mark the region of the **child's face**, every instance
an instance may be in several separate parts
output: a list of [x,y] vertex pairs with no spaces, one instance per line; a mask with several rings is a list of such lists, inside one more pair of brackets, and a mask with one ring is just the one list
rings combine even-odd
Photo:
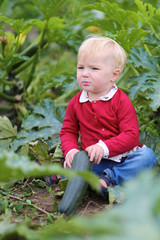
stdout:
[[87,91],[90,98],[92,99],[96,99],[102,96],[103,96],[109,92],[117,78],[118,78],[120,74],[120,70],[119,69],[115,69],[113,58],[111,54],[111,51],[108,49],[107,53],[103,51],[98,52],[91,56],[85,57],[79,57],[77,67],[77,80],[79,85],[83,90]]

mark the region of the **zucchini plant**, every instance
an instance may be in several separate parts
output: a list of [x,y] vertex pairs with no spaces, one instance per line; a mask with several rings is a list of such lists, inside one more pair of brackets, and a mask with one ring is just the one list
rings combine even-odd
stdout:
[[35,8],[39,15],[39,19],[32,19],[24,20],[23,18],[19,19],[11,19],[5,16],[0,16],[0,113],[9,117],[13,121],[16,116],[16,111],[21,113],[24,118],[27,112],[26,106],[27,107],[34,101],[31,101],[32,88],[36,85],[35,79],[36,68],[40,60],[44,53],[49,47],[51,43],[60,44],[60,42],[64,42],[65,34],[64,30],[66,23],[65,19],[56,15],[67,2],[63,0],[53,0],[55,1],[47,0],[41,1],[37,0],[33,0],[29,2],[32,4],[32,8]]
[[[125,185],[126,200],[115,208],[111,206],[100,214],[89,217],[76,216],[66,220],[62,216],[56,215],[54,223],[42,229],[42,225],[34,226],[30,223],[9,223],[12,213],[9,208],[9,197],[12,193],[10,189],[6,187],[5,192],[5,198],[1,198],[0,207],[4,211],[0,218],[0,239],[54,239],[122,239],[159,239],[159,218],[160,214],[159,177],[160,155],[159,134],[160,130],[159,109],[160,105],[159,92],[160,37],[159,32],[160,11],[158,7],[158,1],[146,1],[150,4],[138,0],[134,1],[112,1],[101,0],[97,1],[91,0],[86,1],[70,0],[30,0],[16,1],[4,0],[0,2],[1,13],[0,24],[0,113],[10,118],[0,116],[0,178],[1,188],[6,182],[19,180],[28,177],[37,177],[55,174],[63,175],[73,179],[78,177],[98,189],[98,179],[89,172],[74,172],[63,169],[59,164],[48,164],[54,161],[56,151],[55,147],[59,141],[59,133],[62,121],[65,114],[65,109],[71,97],[79,90],[76,83],[75,71],[71,70],[76,66],[76,52],[82,40],[89,34],[98,34],[108,36],[119,42],[124,48],[128,55],[128,63],[117,83],[119,87],[127,93],[134,102],[140,123],[141,140],[156,151],[158,162],[155,172],[146,172],[134,180]],[[23,115],[21,119],[14,118],[19,111]],[[20,11],[17,18],[15,10],[19,7]],[[38,160],[41,165],[32,160]],[[17,204],[17,209],[23,207]],[[50,97],[42,101],[46,96]],[[72,13],[75,19],[71,18]]]

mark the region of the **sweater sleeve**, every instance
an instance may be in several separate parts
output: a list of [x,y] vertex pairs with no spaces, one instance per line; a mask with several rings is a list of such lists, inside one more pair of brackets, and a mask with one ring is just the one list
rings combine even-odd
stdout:
[[121,154],[128,151],[132,149],[136,146],[140,146],[139,137],[139,129],[138,122],[135,109],[134,108],[129,98],[126,96],[125,98],[121,100],[119,104],[118,103],[117,115],[119,130],[119,134],[116,136],[111,138],[104,141],[109,150],[109,157],[115,156],[119,154]]
[[72,149],[79,149],[78,144],[79,130],[79,126],[78,121],[76,117],[76,114],[74,108],[75,108],[75,104],[74,97],[69,103],[66,111],[66,115],[63,121],[63,124],[60,133],[61,144],[63,153],[64,153],[64,156],[66,156],[67,152],[71,150]]

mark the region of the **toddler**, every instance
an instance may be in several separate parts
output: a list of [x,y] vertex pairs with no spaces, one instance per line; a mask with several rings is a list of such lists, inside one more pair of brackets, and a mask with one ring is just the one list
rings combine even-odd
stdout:
[[107,186],[112,185],[121,185],[124,180],[130,179],[144,169],[153,167],[156,163],[156,157],[154,152],[149,148],[140,144],[139,139],[139,130],[137,118],[135,110],[128,96],[115,85],[116,80],[118,79],[126,63],[126,54],[124,50],[118,43],[111,39],[106,37],[90,37],[83,42],[79,49],[78,55],[77,72],[77,80],[82,91],[72,98],[68,105],[60,134],[62,150],[65,157],[64,168],[71,168],[74,156],[80,151],[78,141],[80,135],[81,149],[87,151],[90,161],[94,163],[92,171],[99,176],[100,180],[102,196],[105,196]]

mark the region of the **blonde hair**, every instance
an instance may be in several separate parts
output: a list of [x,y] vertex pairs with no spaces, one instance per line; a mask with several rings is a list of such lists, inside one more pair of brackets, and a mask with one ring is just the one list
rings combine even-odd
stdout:
[[82,57],[83,58],[84,58],[97,52],[101,50],[106,51],[104,50],[108,50],[108,47],[113,50],[113,57],[116,67],[117,68],[118,68],[122,71],[125,65],[127,60],[127,56],[124,49],[115,41],[107,37],[101,37],[93,36],[95,37],[90,37],[83,41],[79,49],[78,54],[78,59]]

